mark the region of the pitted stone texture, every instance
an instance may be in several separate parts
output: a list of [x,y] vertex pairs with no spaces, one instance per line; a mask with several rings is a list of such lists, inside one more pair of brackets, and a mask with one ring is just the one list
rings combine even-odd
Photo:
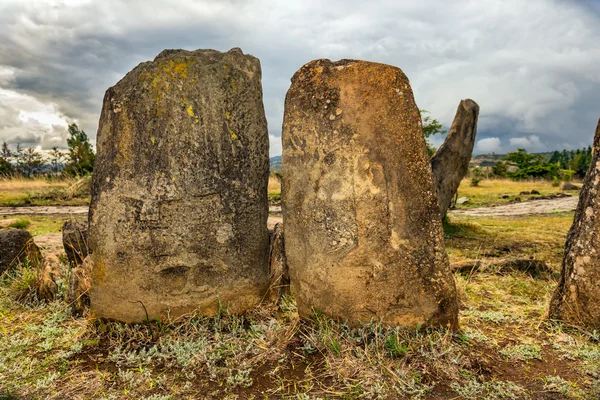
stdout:
[[89,253],[88,242],[88,229],[87,224],[74,221],[65,221],[62,228],[62,236],[64,249],[71,267],[76,267],[82,264],[84,259],[86,258]]
[[286,253],[293,293],[301,315],[310,315],[313,308],[354,325],[376,319],[388,325],[414,326],[419,324],[456,326],[458,309],[455,286],[444,247],[443,234],[431,171],[419,115],[408,79],[400,69],[388,65],[352,60],[339,61],[317,60],[304,65],[294,76],[286,97],[282,139],[283,143],[283,204]]
[[106,92],[97,137],[98,151],[93,179],[90,213],[90,247],[94,263],[91,294],[92,309],[97,316],[130,322],[146,320],[146,310],[149,317],[173,318],[194,311],[208,316],[216,313],[220,305],[235,313],[246,311],[259,303],[268,289],[268,254],[269,240],[266,222],[268,214],[267,187],[269,168],[267,127],[262,100],[260,61],[236,48],[224,53],[213,50],[164,50],[154,61],[140,64]]
[[0,230],[0,275],[7,271],[12,271],[21,263],[28,262],[33,266],[38,266],[42,259],[40,250],[33,240],[32,236],[27,230],[9,228]]
[[437,190],[437,198],[440,209],[441,217],[444,218],[453,198],[457,191],[461,181],[467,173],[475,141],[479,111],[479,107],[475,101],[467,99],[460,102],[454,119],[446,139],[431,159],[432,168],[434,180]]
[[551,300],[549,316],[553,319],[559,319],[574,325],[589,326],[600,329],[600,122],[599,120],[594,139],[592,161],[585,177],[579,197],[579,201],[572,226],[568,234],[559,284]]

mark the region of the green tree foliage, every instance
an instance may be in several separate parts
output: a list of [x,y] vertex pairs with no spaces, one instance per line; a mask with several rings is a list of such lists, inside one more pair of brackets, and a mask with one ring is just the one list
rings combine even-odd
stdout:
[[55,145],[48,153],[49,156],[51,172],[55,174],[59,173],[61,169],[63,161],[65,161],[67,157],[65,153],[60,150]]
[[12,158],[12,153],[7,143],[4,141],[2,145],[2,147],[0,151],[0,157],[6,160],[8,160],[11,156]]
[[12,155],[7,143],[4,141],[2,147],[0,151],[0,176],[7,176],[12,175],[13,171],[13,167],[9,160]]
[[538,154],[528,154],[526,149],[521,148],[514,152],[508,153],[505,159],[508,164],[516,167],[518,169],[513,172],[508,172],[507,175],[513,179],[518,180],[533,178],[538,178],[551,179],[560,175],[559,166],[556,164],[552,164],[547,161],[545,161],[543,156]]
[[508,172],[508,166],[506,162],[502,161],[498,161],[493,165],[492,170],[492,174],[497,177],[506,177]]
[[39,174],[43,171],[44,167],[44,160],[42,154],[34,149],[30,148],[23,149],[17,161],[17,169],[23,176],[30,177]]
[[425,138],[429,154],[431,156],[435,153],[436,149],[429,141],[428,139],[432,136],[439,134],[443,135],[447,133],[447,131],[443,129],[443,125],[436,119],[432,118],[429,114],[429,111],[422,109],[424,110],[419,110],[422,120],[422,126],[423,134]]
[[79,128],[75,123],[68,126],[69,137],[67,140],[67,144],[69,148],[69,163],[65,166],[64,171],[65,173],[73,175],[84,175],[92,172],[95,159],[95,154],[87,136],[85,132]]

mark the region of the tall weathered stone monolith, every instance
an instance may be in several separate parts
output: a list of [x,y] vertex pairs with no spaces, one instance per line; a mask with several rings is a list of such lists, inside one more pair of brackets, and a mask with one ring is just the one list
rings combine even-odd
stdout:
[[479,105],[471,99],[467,99],[460,102],[454,119],[445,141],[439,148],[431,159],[433,175],[437,190],[437,198],[440,209],[441,217],[444,218],[451,203],[452,199],[455,195],[462,179],[466,176],[471,158],[476,136],[477,124],[479,112]]
[[558,319],[574,325],[600,327],[600,122],[599,120],[594,139],[592,160],[585,177],[573,223],[567,237],[566,246],[562,265],[560,281],[551,301],[549,316],[553,319]]
[[283,204],[286,254],[293,291],[301,315],[309,315],[316,309],[354,325],[376,319],[388,325],[414,326],[420,324],[456,325],[458,310],[455,285],[449,269],[433,181],[419,114],[408,79],[399,68],[382,64],[352,60],[339,61],[317,60],[304,65],[294,76],[286,98],[282,138],[283,144]]
[[215,314],[220,307],[235,313],[242,312],[257,305],[266,294],[269,282],[268,262],[269,240],[266,222],[268,216],[267,187],[269,168],[269,141],[262,99],[260,61],[236,48],[224,53],[213,50],[165,50],[152,61],[140,64],[106,92],[97,137],[98,152],[93,178],[90,212],[90,246],[94,264],[90,294],[92,310],[97,316],[126,321],[143,321],[148,317],[173,318],[196,310],[205,315]]

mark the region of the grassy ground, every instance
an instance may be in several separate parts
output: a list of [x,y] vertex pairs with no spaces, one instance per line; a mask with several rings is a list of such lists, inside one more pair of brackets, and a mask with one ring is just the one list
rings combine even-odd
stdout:
[[[468,208],[485,207],[506,204],[519,198],[523,201],[533,198],[537,198],[562,192],[573,195],[578,195],[578,191],[563,191],[558,187],[553,187],[550,181],[535,180],[523,181],[514,181],[506,179],[498,179],[482,180],[476,188],[470,185],[471,179],[464,179],[461,184],[458,190],[458,197],[466,197],[469,199],[468,203],[456,206],[459,208]],[[540,195],[519,195],[523,192],[530,192],[533,190],[539,191]]]
[[37,206],[60,205],[85,205],[89,204],[89,178],[56,180],[52,179],[39,178],[33,179],[22,179],[13,178],[9,179],[0,179],[0,207],[5,206]]
[[25,229],[31,233],[34,236],[50,233],[54,233],[61,232],[62,225],[67,221],[73,219],[73,216],[63,215],[10,215],[12,216],[0,217],[0,218],[11,219],[15,219],[18,221],[8,226],[11,227],[21,229]]
[[[547,274],[534,278],[522,273],[455,275],[460,301],[460,330],[454,333],[443,329],[427,331],[383,328],[374,321],[355,330],[315,313],[310,320],[299,319],[291,298],[279,309],[268,304],[242,317],[227,315],[226,310],[214,319],[192,316],[176,321],[152,321],[137,326],[72,317],[64,297],[69,273],[59,282],[61,297],[49,304],[17,301],[19,297],[32,298],[37,276],[26,268],[17,273],[0,278],[0,398],[216,399],[595,399],[600,397],[600,333],[546,320],[548,303],[556,284],[555,277]],[[445,224],[446,246],[451,262],[468,260],[532,258],[545,261],[555,272],[559,270],[567,231],[572,223],[573,212],[547,215],[508,217],[485,217],[451,216]],[[480,188],[461,187],[461,194],[488,205],[503,194],[535,189],[544,194],[557,189],[542,183],[504,183],[483,181]],[[28,230],[36,232],[57,231],[63,221],[48,217],[16,217],[29,220]],[[270,182],[270,195],[278,194],[277,182]]]
[[[600,395],[600,334],[566,326],[544,319],[548,303],[556,282],[549,275],[538,279],[517,272],[503,275],[477,273],[467,277],[455,275],[460,297],[460,331],[387,329],[373,323],[354,330],[317,314],[309,321],[299,320],[291,298],[280,311],[267,305],[241,318],[225,313],[216,318],[189,317],[179,321],[155,321],[136,326],[71,317],[67,303],[61,299],[49,304],[23,304],[15,299],[24,285],[19,277],[5,277],[0,288],[0,389],[13,398],[93,398],[154,399],[204,398],[225,399],[399,399],[593,399]],[[489,218],[485,219],[453,218],[446,225],[447,248],[452,261],[488,257],[537,257],[558,268],[565,236],[573,217],[571,213],[545,216]]]

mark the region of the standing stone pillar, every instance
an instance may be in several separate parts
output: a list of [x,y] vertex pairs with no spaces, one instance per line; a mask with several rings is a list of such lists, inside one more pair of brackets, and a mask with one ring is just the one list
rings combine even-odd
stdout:
[[301,315],[310,315],[313,308],[354,325],[376,319],[390,325],[414,326],[420,324],[456,325],[458,308],[454,281],[449,269],[433,181],[419,114],[408,79],[399,68],[365,61],[347,60],[336,62],[317,60],[304,65],[294,76],[286,98],[282,137],[283,147],[283,205],[286,253],[293,293]]
[[466,176],[473,151],[475,141],[479,111],[479,105],[471,99],[467,99],[460,102],[454,119],[448,134],[444,142],[435,153],[431,159],[432,170],[437,192],[437,197],[440,209],[442,220],[446,215],[449,207],[460,185],[462,179]]
[[242,312],[257,305],[266,293],[269,281],[268,268],[267,194],[269,141],[262,100],[260,61],[236,48],[224,53],[213,50],[165,50],[152,61],[140,64],[106,92],[97,137],[98,153],[93,177],[90,213],[90,243],[94,263],[90,294],[92,310],[98,316],[130,322],[144,320],[148,317],[173,318],[196,310],[205,315],[214,314],[220,306],[232,312]]
[[549,314],[550,318],[562,320],[570,324],[600,328],[600,120],[599,120],[594,139],[592,160],[584,180],[573,224],[568,234],[562,267],[560,281],[551,301]]

